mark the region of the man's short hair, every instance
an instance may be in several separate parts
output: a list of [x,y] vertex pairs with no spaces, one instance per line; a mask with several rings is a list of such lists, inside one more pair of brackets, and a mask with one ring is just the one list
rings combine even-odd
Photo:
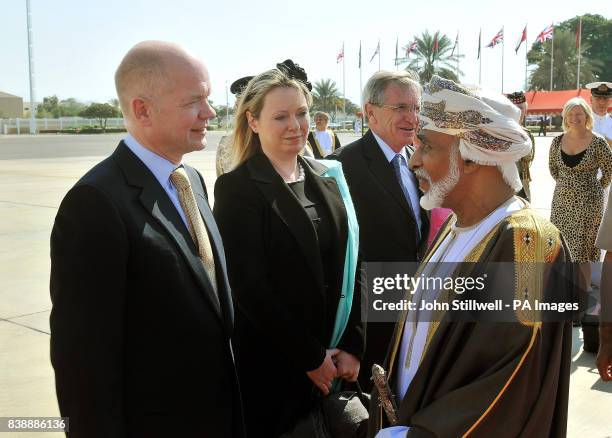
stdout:
[[370,77],[365,86],[363,92],[363,100],[362,104],[364,108],[366,103],[374,103],[379,104],[383,103],[385,91],[389,85],[394,84],[400,87],[413,89],[415,91],[420,94],[421,92],[421,86],[418,81],[418,77],[413,71],[387,71],[381,70]]
[[324,117],[328,122],[330,119],[330,117],[328,113],[321,111],[316,111],[314,114],[313,118],[322,117]]
[[127,117],[131,117],[130,100],[135,96],[148,98],[152,98],[158,95],[161,87],[169,87],[168,81],[171,79],[166,75],[165,55],[165,51],[154,47],[153,43],[146,42],[134,46],[124,57],[116,71],[115,76],[115,85],[120,104],[123,114]]

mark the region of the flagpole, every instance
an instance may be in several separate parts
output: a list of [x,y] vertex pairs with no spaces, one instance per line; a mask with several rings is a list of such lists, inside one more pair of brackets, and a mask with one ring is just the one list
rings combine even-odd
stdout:
[[481,30],[480,28],[479,35],[479,53],[478,51],[479,57],[479,88],[481,85],[481,71],[482,59],[481,40]]
[[527,37],[525,40],[525,83],[524,90],[525,92],[528,91],[528,48]]
[[364,118],[363,111],[362,92],[363,89],[362,84],[362,54],[361,41],[360,39],[359,60],[359,105],[362,107],[360,111],[362,115],[361,120],[361,134],[363,137],[364,127]]
[[380,38],[378,41],[378,71],[382,70],[381,69],[381,53],[380,42]]
[[456,73],[457,79],[459,82],[459,46],[458,37],[458,33],[457,31],[456,44],[457,53],[456,64]]
[[553,28],[551,40],[551,57],[550,76],[550,91],[554,90],[553,89],[553,75],[554,55],[554,25]]
[[29,77],[30,99],[30,124],[29,128],[30,134],[36,134],[36,113],[35,80],[34,66],[33,45],[32,18],[30,0],[26,0],[27,35],[28,47]]
[[395,57],[395,59],[394,61],[396,69],[397,72],[399,70],[398,55],[398,42],[399,38],[400,37],[396,36]]
[[505,44],[504,27],[502,27],[502,56],[501,75],[501,92],[503,95],[504,89],[504,52]]
[[228,88],[228,83],[226,79],[225,84],[226,104],[226,127],[225,129],[227,135],[229,124],[229,107]]
[[578,40],[578,47],[577,45],[578,57],[577,78],[577,88],[579,91],[580,87],[580,79],[581,57],[581,45],[582,23],[582,18],[580,15],[579,20],[579,26],[578,33],[579,31]]
[[[345,84],[345,56],[343,56],[342,60],[343,64],[343,111],[344,117],[346,120],[346,103]],[[342,49],[344,55],[345,54],[345,45],[343,41],[343,45]]]

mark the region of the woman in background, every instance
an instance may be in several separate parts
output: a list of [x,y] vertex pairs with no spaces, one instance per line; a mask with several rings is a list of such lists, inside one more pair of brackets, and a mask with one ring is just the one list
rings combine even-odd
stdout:
[[[554,138],[549,152],[549,169],[556,182],[551,209],[551,222],[556,225],[566,239],[571,252],[573,261],[580,263],[582,297],[589,290],[591,274],[590,262],[600,261],[600,250],[594,246],[603,211],[604,197],[604,190],[610,183],[612,175],[612,152],[606,141],[600,136],[592,132],[593,118],[591,107],[581,98],[573,98],[566,103],[562,112],[564,133]],[[602,176],[598,180],[597,175],[601,168]]]

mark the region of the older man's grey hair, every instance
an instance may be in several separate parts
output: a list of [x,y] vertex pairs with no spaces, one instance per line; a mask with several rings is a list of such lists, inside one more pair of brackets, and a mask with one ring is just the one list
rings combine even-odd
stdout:
[[418,80],[418,75],[412,71],[389,71],[381,70],[370,77],[365,86],[363,91],[362,106],[365,111],[365,103],[383,104],[384,96],[385,91],[389,85],[394,84],[403,88],[411,89],[416,93],[421,94],[421,86]]

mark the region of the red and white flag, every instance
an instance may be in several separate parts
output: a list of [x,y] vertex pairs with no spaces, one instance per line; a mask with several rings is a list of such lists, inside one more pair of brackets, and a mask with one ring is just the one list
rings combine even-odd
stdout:
[[485,47],[492,48],[496,45],[502,42],[504,38],[504,32],[503,27],[493,38],[489,44]]
[[374,60],[375,56],[380,54],[380,40],[379,40],[375,51],[371,57],[371,58],[369,62],[371,63]]
[[433,47],[433,52],[434,54],[438,52],[439,48],[438,33],[437,31],[434,38]]
[[405,47],[406,51],[406,57],[408,58],[411,52],[417,49],[417,42],[415,41],[409,44]]
[[337,63],[338,63],[344,59],[344,42],[343,45],[340,51],[337,55]]
[[553,38],[553,35],[554,27],[551,23],[551,25],[546,27],[536,38],[536,41],[543,43],[547,40]]
[[581,41],[582,25],[582,17],[580,17],[579,20],[576,33],[576,49],[579,50],[581,45]]
[[451,56],[455,55],[454,54],[454,52],[457,48],[458,44],[458,33],[457,33],[454,45],[452,49],[450,57]]
[[527,38],[527,25],[526,25],[522,33],[520,40],[517,45],[515,49],[515,53],[518,53],[518,51],[523,42],[525,42]]

